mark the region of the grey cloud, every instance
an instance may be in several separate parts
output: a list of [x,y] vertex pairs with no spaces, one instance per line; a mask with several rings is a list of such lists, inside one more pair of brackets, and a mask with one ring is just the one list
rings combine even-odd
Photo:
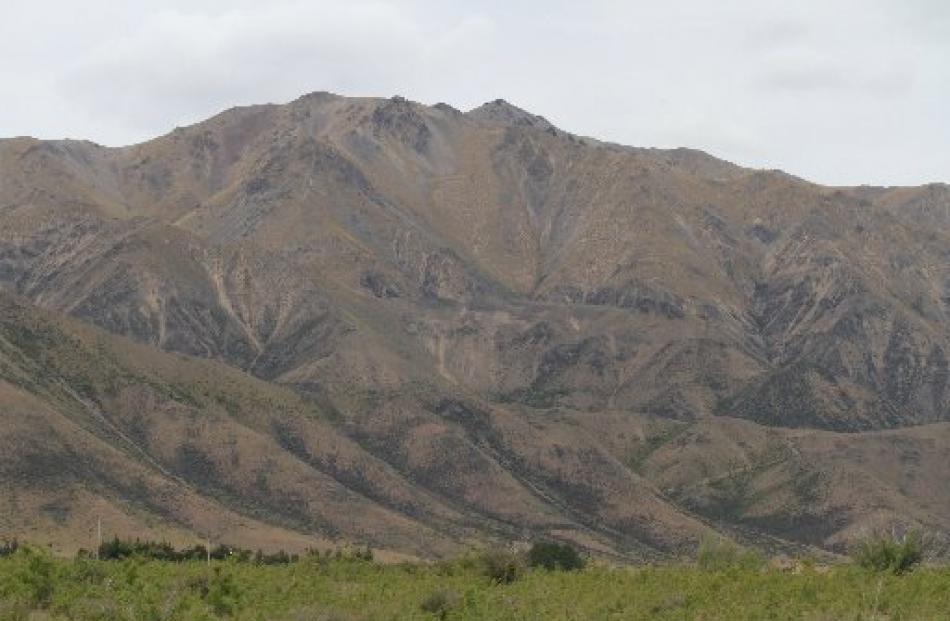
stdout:
[[912,70],[892,69],[869,75],[862,75],[839,66],[804,66],[780,68],[759,75],[753,78],[753,84],[765,91],[796,94],[820,91],[862,92],[875,97],[897,97],[905,95],[915,82]]
[[0,99],[0,135],[76,136],[116,145],[142,140],[238,104],[287,101],[308,91],[325,90],[354,95],[402,95],[428,103],[445,101],[463,109],[500,96],[516,102],[571,130],[631,145],[698,147],[745,165],[783,168],[795,174],[826,183],[912,183],[950,179],[950,131],[944,110],[950,106],[950,6],[941,0],[803,0],[794,3],[751,0],[652,2],[637,0],[482,2],[407,0],[143,0],[136,2],[49,0],[7,7],[0,25]]

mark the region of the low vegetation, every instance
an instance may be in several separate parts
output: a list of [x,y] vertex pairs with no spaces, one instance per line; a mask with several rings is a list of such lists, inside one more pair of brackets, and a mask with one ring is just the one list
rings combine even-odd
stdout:
[[434,614],[438,619],[447,619],[450,612],[458,607],[461,598],[456,590],[440,588],[424,598],[420,607],[422,611]]
[[868,569],[881,572],[886,571],[901,574],[911,570],[923,560],[925,549],[925,543],[921,534],[917,531],[911,530],[900,536],[894,533],[876,533],[858,543],[852,551],[852,556],[857,564]]
[[758,551],[744,548],[721,536],[711,533],[704,537],[700,543],[697,553],[697,565],[701,568],[707,570],[723,570],[738,569],[755,570],[761,568],[765,563],[765,559]]
[[[710,538],[701,545],[698,562],[655,566],[625,567],[586,560],[568,545],[544,542],[524,551],[505,549],[470,554],[450,561],[383,565],[373,561],[366,550],[309,553],[274,564],[234,550],[198,560],[196,552],[171,559],[164,544],[107,542],[108,549],[132,550],[101,561],[86,553],[73,559],[54,558],[47,551],[20,545],[0,559],[0,620],[175,620],[362,621],[381,619],[451,620],[684,619],[724,620],[793,619],[817,620],[925,620],[945,618],[950,606],[950,568],[931,566],[897,572],[894,565],[851,563],[822,567],[809,560],[781,570],[728,541]],[[917,535],[898,539],[905,547]]]

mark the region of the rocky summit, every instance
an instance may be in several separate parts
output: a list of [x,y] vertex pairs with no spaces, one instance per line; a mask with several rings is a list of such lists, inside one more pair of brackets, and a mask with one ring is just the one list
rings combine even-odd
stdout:
[[698,151],[632,148],[578,136],[500,99],[464,113],[448,105],[314,93],[287,104],[236,108],[142,144],[113,149],[78,141],[0,140],[0,526],[8,535],[51,543],[63,550],[93,546],[97,518],[118,535],[189,542],[198,536],[248,546],[298,548],[345,540],[418,557],[440,557],[479,543],[554,538],[618,560],[686,555],[709,530],[774,550],[840,550],[869,529],[911,525],[939,535],[950,527],[950,187],[824,187],[775,171],[745,169]]

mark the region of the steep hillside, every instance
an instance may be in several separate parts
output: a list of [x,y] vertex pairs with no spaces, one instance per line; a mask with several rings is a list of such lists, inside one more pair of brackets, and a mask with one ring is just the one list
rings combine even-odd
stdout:
[[[3,512],[11,530],[39,537],[52,532],[67,545],[89,544],[96,516],[103,516],[108,526],[128,536],[159,531],[191,537],[198,533],[219,541],[237,539],[274,546],[286,542],[293,546],[359,538],[380,541],[383,531],[394,546],[430,553],[446,546],[429,528],[407,515],[411,508],[435,526],[453,514],[414,492],[397,474],[335,431],[323,411],[289,391],[257,380],[220,364],[163,353],[55,316],[4,295],[0,297],[0,394],[4,427],[2,474],[4,485]],[[360,472],[362,486],[346,480],[348,471]],[[403,512],[386,508],[383,504],[403,504]]]
[[[242,388],[230,401],[245,409],[257,393],[278,394],[314,416],[259,404],[246,412],[225,412],[195,440],[171,408],[158,408],[151,424],[168,431],[156,445],[93,433],[98,443],[148,467],[145,455],[179,478],[174,461],[196,444],[219,442],[231,424],[256,431],[231,452],[258,465],[242,471],[206,446],[199,451],[228,481],[185,480],[207,503],[309,536],[364,538],[391,547],[428,555],[483,537],[561,536],[605,553],[639,556],[686,550],[704,528],[719,528],[773,545],[840,545],[864,526],[902,521],[940,530],[950,527],[950,495],[939,488],[950,410],[950,188],[939,184],[920,188],[827,188],[779,172],[747,170],[696,151],[629,148],[575,136],[499,99],[465,114],[447,105],[425,106],[402,99],[356,99],[315,92],[286,105],[239,108],[140,145],[111,150],[86,142],[0,141],[0,287],[52,312],[67,314],[149,346],[227,364],[237,370],[189,359],[180,366],[231,374]],[[36,434],[44,417],[63,416],[76,404],[6,380],[24,435]],[[264,454],[288,460],[267,465],[286,487],[254,492]],[[129,405],[73,389],[118,422]],[[354,498],[367,504],[360,525],[343,528]],[[346,466],[317,437],[346,443]],[[31,373],[45,373],[45,345],[36,348]],[[89,369],[109,378],[121,372],[91,362]],[[176,361],[161,364],[190,386]],[[181,360],[138,347],[156,360]],[[175,518],[186,531],[199,525]]]
[[[621,540],[627,553],[651,554],[680,545],[680,538],[700,533],[700,524],[663,501],[650,486],[636,478],[591,439],[565,429],[562,421],[543,422],[531,430],[524,421],[490,412],[434,394],[404,397],[404,411],[372,417],[367,426],[388,429],[373,437],[345,438],[339,413],[321,407],[287,389],[267,383],[217,363],[163,353],[43,311],[5,295],[0,295],[0,396],[5,427],[2,477],[7,494],[2,505],[6,531],[27,536],[44,536],[52,532],[58,541],[88,543],[96,515],[105,514],[108,524],[129,536],[153,532],[196,533],[216,539],[300,545],[310,542],[358,541],[421,555],[439,555],[481,539],[511,539],[550,529],[612,554]],[[646,509],[664,517],[645,524],[639,535],[653,535],[652,547],[601,522],[600,512],[609,520],[646,519]],[[560,441],[579,442],[555,463],[524,464],[523,452]],[[616,485],[625,501],[572,508],[557,491],[593,498],[604,484]],[[359,444],[364,441],[390,462],[377,458]],[[604,470],[595,480],[584,480],[595,466]],[[557,478],[550,469],[572,467]],[[432,411],[411,411],[421,401]],[[636,507],[633,493],[644,496]]]

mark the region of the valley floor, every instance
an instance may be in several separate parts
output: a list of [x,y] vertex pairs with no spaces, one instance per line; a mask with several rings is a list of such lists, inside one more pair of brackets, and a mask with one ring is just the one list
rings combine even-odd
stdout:
[[922,568],[902,576],[870,573],[851,565],[786,572],[775,569],[709,571],[686,565],[655,567],[590,567],[577,573],[530,570],[512,584],[492,584],[472,559],[429,565],[384,565],[352,559],[304,559],[291,564],[268,566],[223,561],[174,563],[134,559],[112,562],[55,559],[39,552],[21,552],[0,560],[0,619],[118,620],[123,619],[233,619],[265,621],[431,619],[550,620],[651,619],[730,620],[795,619],[818,620],[933,620],[950,618],[950,568]]

